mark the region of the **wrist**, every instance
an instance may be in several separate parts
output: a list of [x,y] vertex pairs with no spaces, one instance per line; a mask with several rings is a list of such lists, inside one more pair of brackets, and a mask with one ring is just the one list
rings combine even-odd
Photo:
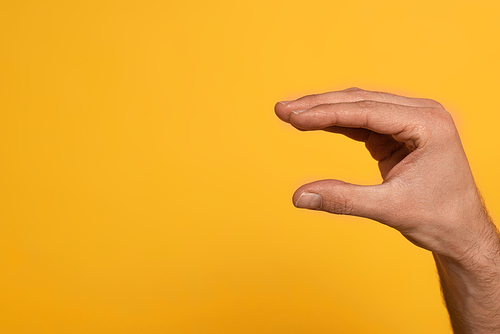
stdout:
[[467,240],[462,240],[461,245],[455,251],[443,253],[437,252],[433,252],[435,258],[439,259],[442,265],[457,271],[468,271],[476,273],[500,272],[500,239],[494,227],[489,224],[485,227],[480,236],[473,237],[469,235]]
[[490,225],[490,231],[482,237],[470,243],[473,246],[465,246],[460,251],[453,254],[454,255],[432,252],[442,279],[452,281],[459,287],[471,294],[486,292],[483,288],[493,289],[500,292],[500,240],[494,227]]
[[464,204],[462,202],[461,210],[457,210],[455,215],[448,222],[448,231],[442,235],[442,240],[446,242],[440,247],[433,250],[436,255],[441,258],[444,264],[464,270],[481,271],[500,267],[500,236],[498,231],[487,211],[480,193],[476,189]]

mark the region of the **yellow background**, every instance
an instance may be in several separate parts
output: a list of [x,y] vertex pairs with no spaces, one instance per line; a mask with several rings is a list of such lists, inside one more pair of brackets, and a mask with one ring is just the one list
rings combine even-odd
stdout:
[[500,215],[498,127],[500,4],[496,1],[275,1],[1,1],[0,14],[0,333],[450,333],[447,314],[441,300],[438,279],[430,253],[416,248],[397,232],[370,220],[294,209],[290,195],[300,184],[324,177],[365,184],[381,182],[377,167],[361,144],[330,133],[303,133],[279,121],[272,110],[275,102],[353,86],[439,100],[455,116],[476,178],[494,217]]

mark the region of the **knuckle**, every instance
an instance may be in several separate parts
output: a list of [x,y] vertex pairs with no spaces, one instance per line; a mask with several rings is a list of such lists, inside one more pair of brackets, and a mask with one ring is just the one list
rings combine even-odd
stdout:
[[343,90],[346,91],[362,91],[362,89],[358,87],[350,87],[350,88]]
[[355,99],[360,100],[366,100],[373,99],[374,97],[374,92],[372,92],[360,89],[355,90],[351,91],[348,93],[353,96]]
[[430,106],[434,108],[436,108],[444,110],[444,106],[440,103],[434,100],[430,99],[424,99],[425,102]]
[[428,119],[431,129],[434,129],[440,136],[453,135],[456,133],[456,127],[453,118],[450,113],[440,107],[428,108],[429,119]]
[[433,108],[432,111],[434,117],[437,122],[442,126],[449,126],[454,127],[454,122],[452,117],[450,113],[443,109],[437,108]]
[[362,101],[357,101],[356,103],[358,107],[364,110],[368,110],[373,108],[374,107],[379,104],[379,102],[371,100],[360,100]]
[[332,206],[332,211],[334,214],[343,215],[349,215],[353,212],[353,208],[354,204],[352,200],[352,199],[347,196],[343,195],[339,195],[335,200],[335,201]]
[[448,112],[445,112],[441,114],[441,127],[447,131],[447,133],[451,134],[455,134],[456,132],[456,127],[452,117]]
[[450,125],[454,127],[454,121],[452,115],[450,113],[443,109],[442,113],[441,111],[441,116],[444,122],[448,125]]
[[366,92],[360,91],[352,91],[347,94],[355,101],[363,101],[368,99]]
[[349,92],[355,99],[360,101],[367,100],[375,101],[380,102],[390,102],[390,98],[388,96],[389,94],[381,92],[358,89],[359,90],[354,90],[350,92]]

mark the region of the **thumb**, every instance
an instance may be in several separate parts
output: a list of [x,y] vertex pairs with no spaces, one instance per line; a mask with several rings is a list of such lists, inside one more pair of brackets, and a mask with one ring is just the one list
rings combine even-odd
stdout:
[[388,192],[384,184],[372,186],[363,186],[346,183],[338,180],[320,180],[304,185],[297,189],[293,196],[293,202],[296,207],[301,208],[320,210],[335,214],[346,215],[351,215],[373,219],[379,221],[384,221],[386,214],[385,208],[387,201],[386,199]]

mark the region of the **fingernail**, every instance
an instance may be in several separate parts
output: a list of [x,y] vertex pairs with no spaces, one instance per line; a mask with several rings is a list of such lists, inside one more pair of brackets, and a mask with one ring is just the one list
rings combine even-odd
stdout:
[[307,110],[309,109],[304,109],[302,110],[297,110],[291,112],[297,114],[298,114]]
[[320,195],[313,193],[311,193],[303,192],[300,196],[295,205],[298,208],[315,209],[320,209],[322,204],[322,199]]
[[284,105],[286,105],[290,103],[290,102],[294,102],[292,101],[282,101],[278,102]]

